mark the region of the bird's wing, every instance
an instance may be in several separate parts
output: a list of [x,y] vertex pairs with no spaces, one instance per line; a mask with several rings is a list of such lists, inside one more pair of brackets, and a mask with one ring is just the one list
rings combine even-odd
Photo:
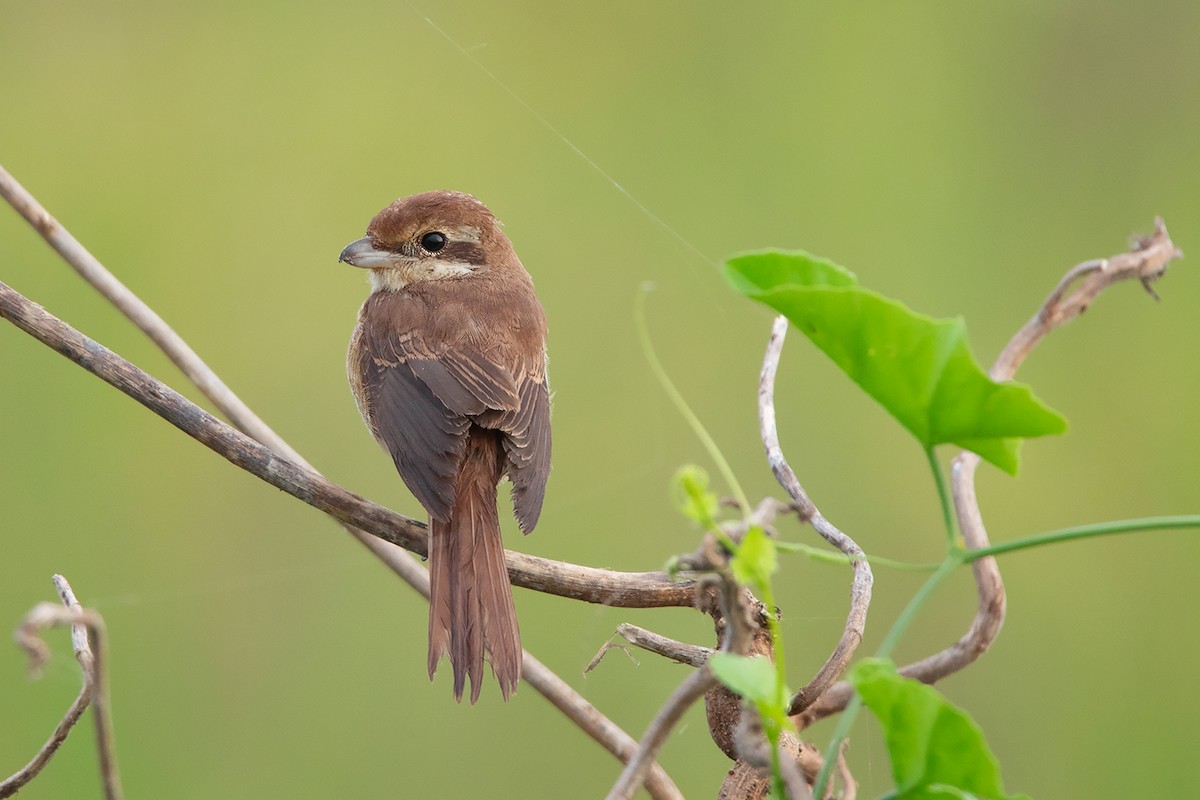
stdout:
[[479,426],[497,429],[506,433],[503,440],[508,475],[513,485],[514,510],[522,531],[529,532],[534,528],[540,514],[550,467],[551,447],[550,414],[550,396],[544,361],[533,365],[517,365],[517,402],[515,408],[487,410],[475,420]]
[[[453,505],[455,482],[471,422],[506,433],[505,448],[518,499],[535,496],[520,503],[518,518],[524,527],[536,520],[548,467],[548,395],[539,399],[538,386],[545,396],[544,379],[531,381],[526,374],[519,386],[511,368],[471,348],[436,348],[412,331],[386,325],[362,325],[355,338],[351,358],[363,398],[364,414],[374,434],[392,457],[402,479],[432,517],[447,521]],[[531,448],[543,450],[540,487],[530,474]],[[414,319],[401,313],[392,319]]]

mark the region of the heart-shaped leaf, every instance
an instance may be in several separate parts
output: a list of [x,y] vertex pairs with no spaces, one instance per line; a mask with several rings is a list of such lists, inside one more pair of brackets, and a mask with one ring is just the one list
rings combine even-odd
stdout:
[[891,661],[883,659],[866,659],[853,667],[846,675],[883,728],[897,790],[893,797],[914,800],[918,798],[977,798],[981,800],[1030,800],[1026,795],[1007,795],[1003,789],[998,761],[988,747],[981,730],[969,715],[952,704],[934,688],[899,675]]
[[1029,387],[1015,382],[998,383],[990,379],[969,351],[963,319],[935,319],[913,311],[901,303],[860,287],[854,275],[838,265],[800,251],[771,250],[738,255],[726,262],[725,275],[736,290],[779,311],[919,440],[926,449],[948,442],[973,451],[1011,475],[1017,472],[1020,439],[1064,432],[1066,420],[1035,397]]

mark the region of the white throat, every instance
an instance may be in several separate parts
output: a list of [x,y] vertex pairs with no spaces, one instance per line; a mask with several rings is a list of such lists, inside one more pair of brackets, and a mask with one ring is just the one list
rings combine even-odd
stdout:
[[425,281],[433,281],[457,278],[472,273],[477,267],[466,262],[446,262],[431,259],[411,262],[389,268],[377,268],[369,270],[369,279],[373,292],[384,291],[394,292],[402,290],[410,284]]

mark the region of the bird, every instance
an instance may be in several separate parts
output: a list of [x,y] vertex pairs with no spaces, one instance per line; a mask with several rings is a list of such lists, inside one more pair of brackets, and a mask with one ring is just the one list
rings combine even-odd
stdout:
[[485,652],[505,701],[516,689],[521,676],[523,651],[500,530],[496,493],[504,476],[511,482],[514,514],[522,532],[532,532],[541,513],[551,461],[550,392],[547,374],[547,319],[530,277],[494,214],[476,197],[457,191],[432,191],[397,199],[372,218],[364,236],[343,248],[338,262],[368,270],[371,291],[360,310],[347,354],[347,373],[356,404],[369,431],[391,457],[402,480],[428,514],[430,595],[427,667],[431,680],[442,658],[448,655],[453,669],[453,692],[460,703],[469,677],[471,704],[480,697]]

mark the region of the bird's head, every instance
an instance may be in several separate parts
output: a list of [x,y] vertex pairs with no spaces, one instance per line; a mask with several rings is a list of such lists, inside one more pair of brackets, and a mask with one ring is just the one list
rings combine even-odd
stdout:
[[483,271],[503,270],[519,264],[509,241],[500,229],[500,223],[486,206],[473,196],[461,192],[433,191],[399,199],[377,214],[368,226],[366,236],[351,243],[340,253],[339,262],[371,270],[372,285],[376,291],[396,291],[416,282],[464,279]]

